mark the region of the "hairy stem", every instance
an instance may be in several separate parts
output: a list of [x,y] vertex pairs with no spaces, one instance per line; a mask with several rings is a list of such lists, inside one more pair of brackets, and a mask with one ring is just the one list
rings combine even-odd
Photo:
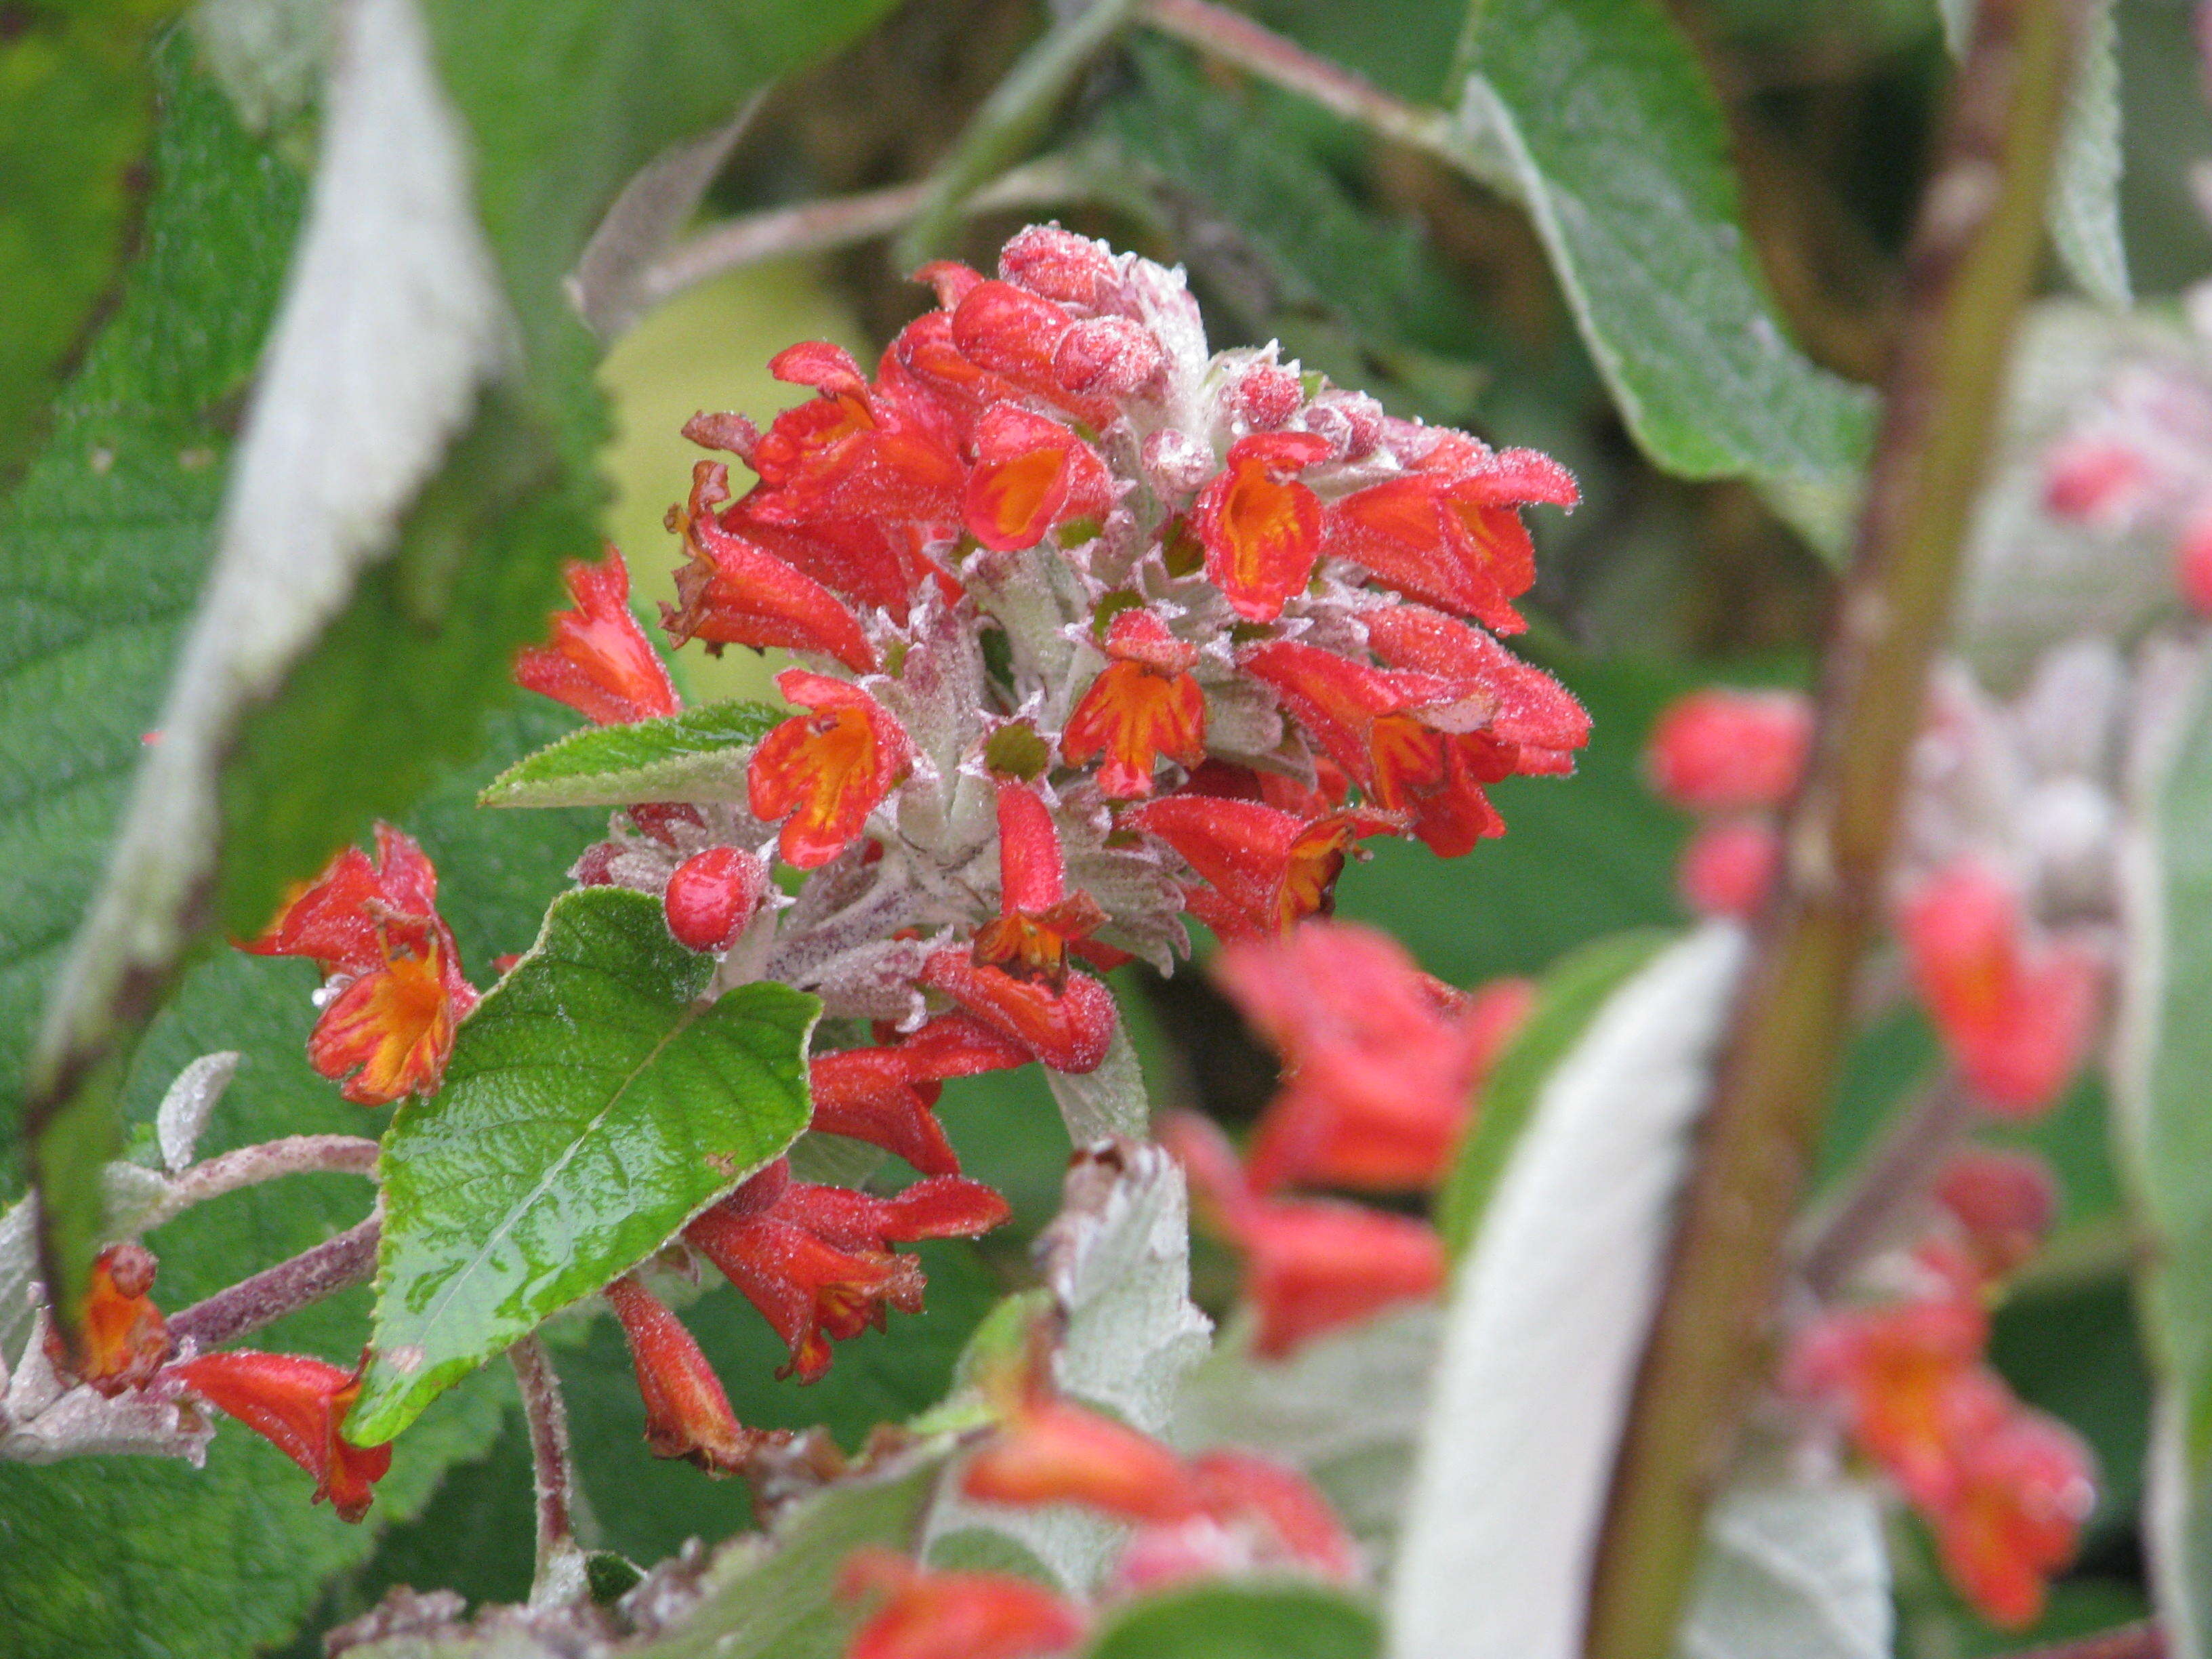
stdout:
[[1035,144],[1079,73],[1129,23],[1139,0],[1091,0],[1078,11],[1057,21],[1022,57],[987,96],[950,153],[927,182],[925,198],[895,250],[900,269],[909,269],[939,253],[967,198]]
[[200,1203],[228,1192],[289,1175],[330,1172],[373,1176],[380,1148],[375,1140],[337,1133],[288,1137],[238,1149],[192,1166],[172,1180],[160,1201],[139,1225],[149,1231]]
[[1455,116],[1442,109],[1410,103],[1389,94],[1353,73],[1211,0],[1148,0],[1143,20],[1148,26],[1285,90],[1297,94],[1395,143],[1435,156],[1511,199],[1521,198],[1518,180],[1506,160],[1468,134]]
[[511,1345],[507,1352],[516,1376],[532,1448],[536,1487],[536,1570],[529,1605],[543,1607],[571,1601],[581,1593],[586,1581],[584,1556],[574,1536],[574,1490],[567,1418],[558,1378],[543,1342],[534,1333]]
[[323,1243],[193,1304],[167,1319],[171,1334],[181,1342],[189,1338],[204,1352],[259,1329],[289,1313],[373,1277],[380,1232],[380,1217],[374,1215]]
[[1955,1073],[1947,1071],[1922,1086],[1899,1109],[1876,1143],[1868,1150],[1834,1205],[1812,1219],[1799,1263],[1801,1277],[1814,1297],[1826,1302],[1844,1288],[1853,1273],[1876,1252],[1904,1234],[1925,1208],[1931,1182],[1946,1158],[1965,1141],[1981,1118]]
[[[642,311],[708,278],[766,260],[830,251],[893,233],[912,221],[931,198],[928,180],[751,213],[708,228],[648,264],[635,280],[635,304]],[[1066,157],[1047,156],[1006,172],[967,198],[961,210],[969,212],[1048,206],[1090,198],[1102,187],[1091,173]]]
[[1785,868],[1731,1023],[1661,1304],[1638,1377],[1595,1565],[1585,1650],[1589,1659],[1662,1659],[1672,1645],[1696,1556],[1702,1519],[1762,1365],[1789,1228],[1845,1037],[1855,969],[1880,911],[1910,746],[1919,727],[1929,669],[1948,620],[1963,536],[1985,463],[2012,331],[2037,264],[2057,133],[2080,27],[2075,0],[1984,0],[1972,48],[1954,86],[1944,143],[1919,212],[1906,267],[1906,307],[1851,568],[1844,582],[1829,641],[1814,754],[1785,837]]

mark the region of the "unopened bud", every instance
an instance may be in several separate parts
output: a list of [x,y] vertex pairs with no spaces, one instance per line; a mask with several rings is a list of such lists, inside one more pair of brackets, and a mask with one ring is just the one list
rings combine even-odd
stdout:
[[740,849],[726,846],[710,848],[685,859],[671,875],[664,900],[671,934],[689,949],[702,952],[727,949],[750,922],[767,890],[768,873],[760,859]]

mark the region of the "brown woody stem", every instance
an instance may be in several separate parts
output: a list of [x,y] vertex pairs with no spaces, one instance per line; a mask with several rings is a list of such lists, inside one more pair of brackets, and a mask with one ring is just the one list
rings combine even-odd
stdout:
[[1813,757],[1785,837],[1785,867],[1729,1030],[1662,1301],[1640,1370],[1594,1568],[1585,1649],[1589,1659],[1666,1659],[1685,1603],[1707,1502],[1723,1474],[1765,1355],[1787,1235],[1846,1035],[1854,972],[1881,910],[1909,750],[1919,727],[1929,668],[1947,628],[1965,531],[1985,464],[2012,332],[2038,262],[2055,143],[2080,28],[2076,0],[1984,0],[1971,50],[1954,82],[1939,161],[1922,202],[1906,266],[1906,306],[1856,546],[1831,628]]
[[354,1227],[301,1254],[218,1292],[168,1318],[169,1332],[180,1342],[189,1337],[204,1352],[256,1331],[288,1314],[373,1277],[380,1232],[380,1218],[374,1214]]

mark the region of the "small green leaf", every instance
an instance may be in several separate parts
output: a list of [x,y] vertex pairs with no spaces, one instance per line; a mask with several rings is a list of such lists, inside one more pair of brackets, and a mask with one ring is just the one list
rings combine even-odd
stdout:
[[1507,156],[1585,340],[1630,430],[1656,465],[1686,477],[1741,477],[1829,489],[1860,468],[1872,438],[1871,396],[1812,364],[1788,341],[1745,245],[1723,114],[1689,48],[1655,0],[1476,0],[1462,52],[1469,76],[1456,94],[1469,141],[1493,139]]
[[1494,1066],[1481,1091],[1474,1126],[1461,1145],[1438,1200],[1436,1222],[1453,1257],[1463,1255],[1477,1231],[1485,1208],[1545,1085],[1558,1065],[1575,1048],[1589,1022],[1619,986],[1641,969],[1669,938],[1662,930],[1645,928],[1592,942],[1565,958],[1546,975],[1533,1012]]
[[1170,1591],[1123,1607],[1104,1625],[1087,1650],[1089,1659],[1370,1659],[1380,1651],[1382,1634],[1377,1617],[1367,1606],[1340,1591],[1306,1582],[1216,1582]]
[[714,965],[670,938],[655,900],[625,890],[597,887],[565,895],[552,905],[538,943],[463,1025],[440,1094],[401,1108],[386,1138],[383,1164],[386,1206],[372,1358],[349,1431],[366,1444],[391,1439],[439,1392],[556,1312],[646,1258],[700,1210],[790,1146],[808,1121],[805,1048],[819,1003],[784,986],[757,981],[699,1005]]
[[745,756],[786,714],[785,711],[750,701],[719,703],[634,723],[577,730],[502,773],[483,793],[480,803],[489,807],[599,806],[666,800],[743,802],[746,796]]

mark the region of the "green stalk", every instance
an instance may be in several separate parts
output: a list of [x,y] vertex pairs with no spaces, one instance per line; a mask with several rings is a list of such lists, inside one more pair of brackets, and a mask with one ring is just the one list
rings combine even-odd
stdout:
[[1671,1650],[1696,1561],[1705,1510],[1762,1370],[1785,1245],[1847,1030],[1853,975],[1881,910],[1910,747],[1919,728],[1929,665],[1947,631],[1965,532],[1985,467],[2014,326],[2036,270],[2057,134],[2080,32],[2077,0],[1984,0],[1972,48],[1953,88],[1946,133],[1907,256],[1905,311],[1853,558],[1837,601],[1809,773],[1787,829],[1785,868],[1732,1023],[1664,1293],[1638,1381],[1594,1570],[1585,1650],[1588,1659],[1664,1659]]

